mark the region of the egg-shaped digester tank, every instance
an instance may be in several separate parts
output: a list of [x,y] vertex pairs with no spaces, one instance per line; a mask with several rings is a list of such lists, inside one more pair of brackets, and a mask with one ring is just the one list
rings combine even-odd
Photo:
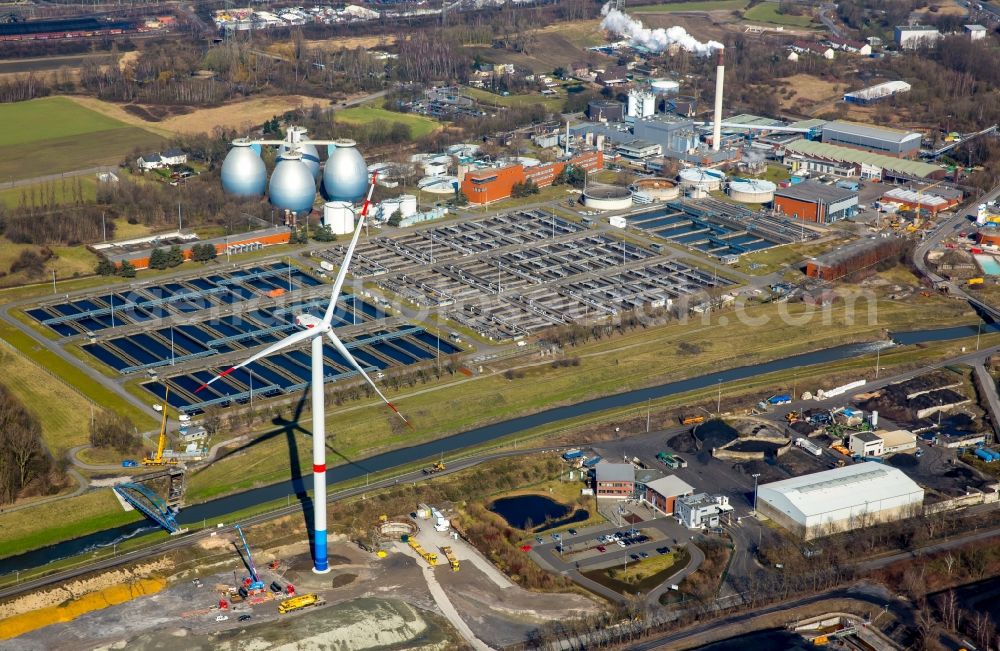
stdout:
[[280,156],[272,176],[268,188],[269,199],[272,205],[283,210],[289,210],[296,213],[310,212],[314,202],[316,193],[315,181],[309,168],[303,161],[300,153],[292,151]]
[[355,141],[351,140],[336,140],[335,148],[327,160],[323,175],[323,190],[325,195],[329,200],[338,201],[354,201],[364,196],[366,192],[369,178],[366,164],[361,154],[357,149]]
[[239,139],[232,142],[232,148],[224,159],[221,172],[221,182],[226,193],[242,197],[258,197],[263,196],[267,183],[266,165],[247,139]]

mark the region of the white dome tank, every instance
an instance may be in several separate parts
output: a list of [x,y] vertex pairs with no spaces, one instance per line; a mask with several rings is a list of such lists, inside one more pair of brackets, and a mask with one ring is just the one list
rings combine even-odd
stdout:
[[224,191],[231,195],[242,197],[258,197],[263,196],[267,183],[267,174],[266,167],[262,159],[252,147],[248,139],[243,138],[233,141],[232,148],[224,159],[221,172],[221,179]]
[[719,190],[725,178],[724,174],[716,170],[698,167],[683,169],[679,175],[680,181],[680,185],[685,188],[694,188],[705,192]]
[[680,86],[677,81],[666,79],[657,79],[650,82],[650,87],[653,92],[660,95],[671,95],[679,92]]
[[335,149],[328,158],[323,175],[323,190],[328,199],[335,201],[354,201],[364,196],[366,192],[369,178],[366,164],[362,156],[356,147],[355,140],[335,140]]
[[728,193],[730,198],[743,203],[758,204],[771,203],[774,199],[774,193],[776,189],[776,185],[770,181],[754,179],[733,179],[728,186]]
[[316,195],[315,181],[309,168],[302,160],[302,154],[292,151],[279,158],[268,187],[268,193],[271,204],[283,210],[289,210],[297,213],[310,212]]

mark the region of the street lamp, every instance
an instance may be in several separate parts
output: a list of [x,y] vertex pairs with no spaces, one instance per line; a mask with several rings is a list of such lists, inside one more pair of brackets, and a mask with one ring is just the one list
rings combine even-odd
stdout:
[[757,513],[757,490],[758,478],[760,477],[760,473],[754,473],[752,476],[754,480],[754,485],[753,508],[753,514],[756,515]]
[[717,382],[718,393],[717,402],[717,409],[716,414],[717,416],[721,414],[721,378]]

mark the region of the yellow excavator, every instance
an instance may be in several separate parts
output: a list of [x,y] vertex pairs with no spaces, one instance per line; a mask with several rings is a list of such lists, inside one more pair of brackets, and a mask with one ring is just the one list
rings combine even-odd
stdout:
[[167,412],[168,405],[167,400],[169,393],[169,387],[166,387],[165,392],[162,413],[161,428],[159,434],[158,444],[155,456],[147,457],[143,458],[142,462],[143,466],[152,466],[177,465],[177,460],[172,458],[164,459],[163,454],[166,443],[166,434]]

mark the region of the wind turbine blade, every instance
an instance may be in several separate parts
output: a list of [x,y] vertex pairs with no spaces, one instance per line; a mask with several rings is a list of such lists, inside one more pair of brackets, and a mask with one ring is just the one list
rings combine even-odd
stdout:
[[374,188],[377,171],[373,175],[372,180],[365,203],[360,214],[351,242],[348,247],[346,254],[334,283],[329,304],[323,318],[323,324],[328,327],[332,325],[332,320],[343,284],[345,280],[355,249],[359,240]]
[[216,381],[230,374],[236,370],[285,348],[319,335],[320,334],[311,329],[296,332],[255,354],[249,358],[219,374],[207,382],[201,385],[194,393],[197,393]]
[[387,406],[409,426],[409,422],[389,400],[385,397],[372,380],[332,330],[327,330],[326,334],[336,349],[368,383]]

